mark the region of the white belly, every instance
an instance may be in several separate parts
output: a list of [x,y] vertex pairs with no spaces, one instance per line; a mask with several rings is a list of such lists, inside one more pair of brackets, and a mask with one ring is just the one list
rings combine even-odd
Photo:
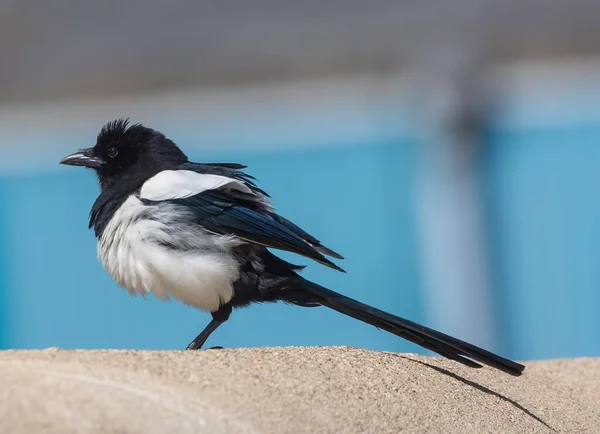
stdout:
[[[230,301],[233,295],[232,283],[239,277],[238,263],[230,253],[230,249],[236,242],[230,238],[204,234],[200,229],[189,227],[187,251],[180,251],[160,244],[161,241],[177,245],[177,241],[166,230],[168,226],[149,217],[148,213],[163,214],[161,221],[165,221],[165,216],[177,217],[177,215],[160,208],[144,206],[137,197],[131,195],[117,211],[107,226],[98,242],[98,255],[104,267],[117,284],[133,295],[151,293],[161,299],[166,300],[172,297],[184,303],[206,311],[215,311],[221,305]],[[197,248],[189,248],[190,239],[198,243]]]

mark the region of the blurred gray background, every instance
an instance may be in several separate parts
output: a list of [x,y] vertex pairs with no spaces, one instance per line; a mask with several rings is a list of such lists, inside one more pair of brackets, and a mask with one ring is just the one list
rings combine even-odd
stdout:
[[[600,355],[600,251],[600,205],[595,191],[600,179],[600,2],[578,0],[567,3],[466,1],[347,1],[99,2],[0,0],[0,346],[7,348],[182,348],[204,327],[210,316],[178,304],[131,298],[106,276],[96,258],[94,236],[87,229],[87,215],[99,189],[91,172],[58,166],[58,159],[77,148],[92,145],[102,124],[121,115],[163,131],[197,161],[241,161],[272,196],[280,212],[344,255],[345,276],[310,263],[307,276],[363,301],[519,359]],[[398,351],[420,350],[394,337],[326,310],[281,306],[259,306],[238,312],[211,339],[210,345],[237,346],[278,345],[352,345]],[[299,264],[308,261],[283,254]]]

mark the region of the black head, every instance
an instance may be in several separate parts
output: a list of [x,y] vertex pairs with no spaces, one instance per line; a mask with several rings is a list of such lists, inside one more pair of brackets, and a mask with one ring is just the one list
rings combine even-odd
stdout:
[[94,169],[98,175],[102,188],[111,181],[128,180],[136,179],[142,182],[159,172],[186,162],[188,157],[178,148],[176,144],[157,131],[139,124],[129,124],[129,119],[117,119],[104,125],[97,137],[96,143],[94,147],[81,150],[62,159],[59,164],[88,167]]

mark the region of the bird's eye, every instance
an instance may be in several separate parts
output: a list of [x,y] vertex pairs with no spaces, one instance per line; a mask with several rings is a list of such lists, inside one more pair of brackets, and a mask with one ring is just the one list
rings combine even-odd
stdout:
[[110,147],[108,150],[108,156],[111,158],[113,158],[117,156],[118,154],[118,150],[114,147]]

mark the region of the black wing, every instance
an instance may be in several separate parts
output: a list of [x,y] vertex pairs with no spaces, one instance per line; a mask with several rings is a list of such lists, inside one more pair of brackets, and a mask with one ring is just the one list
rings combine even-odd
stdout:
[[330,250],[319,245],[315,246],[310,244],[316,240],[296,226],[276,214],[259,210],[250,200],[245,200],[236,194],[230,195],[230,192],[223,190],[208,190],[187,198],[169,200],[168,202],[183,206],[192,211],[197,222],[205,228],[214,233],[225,235],[232,234],[242,239],[268,247],[284,250],[303,255],[338,271],[346,272],[326,258],[319,250],[325,252]]
[[274,213],[270,213],[271,217],[311,244],[316,250],[325,255],[328,256],[343,260],[345,258],[338,253],[322,245],[320,241],[290,221],[281,216]]

